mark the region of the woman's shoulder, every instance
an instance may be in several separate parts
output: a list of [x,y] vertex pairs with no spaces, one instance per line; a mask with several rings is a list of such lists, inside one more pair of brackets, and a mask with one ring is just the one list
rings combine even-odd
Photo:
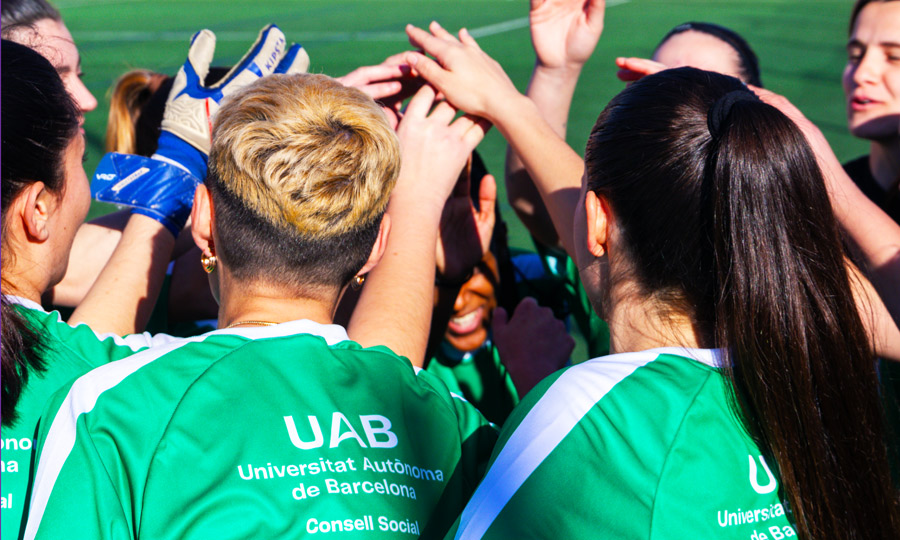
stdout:
[[634,393],[621,391],[621,385],[651,388],[656,392],[666,390],[681,394],[691,387],[704,384],[711,375],[717,375],[722,360],[718,350],[674,348],[661,348],[638,352],[614,354],[596,358],[563,370],[555,377],[544,381],[527,397],[525,406],[529,408],[563,408],[584,411],[600,404],[605,400],[623,394],[621,398],[631,401],[637,400]]
[[44,346],[49,356],[63,356],[70,359],[76,358],[91,368],[100,366],[114,360],[119,360],[145,349],[170,343],[178,339],[168,335],[143,333],[122,336],[115,334],[97,332],[85,323],[70,324],[64,320],[58,311],[47,311],[35,302],[16,297],[8,296],[21,316],[37,331],[45,338]]
[[[535,527],[541,531],[537,536],[551,534],[554,527],[570,532],[601,522],[608,526],[624,523],[620,515],[633,515],[636,522],[647,523],[653,506],[653,499],[672,446],[686,418],[690,417],[698,394],[705,394],[709,382],[722,380],[717,368],[720,359],[716,350],[657,349],[635,353],[616,354],[598,358],[556,373],[529,393],[504,426],[488,472],[463,517],[463,529],[482,523],[488,528],[517,534],[520,528]],[[550,519],[526,519],[521,517],[535,511],[534,501],[537,496],[555,497],[564,494],[586,501],[582,519],[552,508],[542,510],[553,514]],[[633,534],[634,530],[610,531],[612,536]],[[496,500],[507,500],[502,509],[496,504]],[[712,385],[718,396],[720,384]],[[578,477],[578,482],[565,481]]]

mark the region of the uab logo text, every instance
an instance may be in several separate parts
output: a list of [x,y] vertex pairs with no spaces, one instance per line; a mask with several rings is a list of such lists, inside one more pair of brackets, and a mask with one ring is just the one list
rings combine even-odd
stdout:
[[[336,448],[344,441],[355,441],[361,448],[392,448],[397,446],[398,438],[390,429],[392,425],[390,420],[386,417],[381,415],[358,415],[359,420],[355,427],[342,412],[334,412],[330,419],[330,429],[329,448]],[[300,432],[292,416],[284,416],[285,425],[292,444],[297,448],[305,450],[320,448],[324,445],[323,429],[318,417],[314,415],[309,415],[306,422],[301,421]],[[360,431],[365,435],[365,442],[360,435]],[[325,419],[326,431],[329,425]]]

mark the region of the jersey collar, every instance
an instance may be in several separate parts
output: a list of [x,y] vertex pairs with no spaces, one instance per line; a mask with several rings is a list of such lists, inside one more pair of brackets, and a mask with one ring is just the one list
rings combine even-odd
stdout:
[[694,360],[714,368],[719,368],[724,367],[723,349],[705,349],[677,347],[663,347],[648,350],[643,352],[659,355],[666,354],[684,357]]
[[322,337],[328,345],[333,345],[350,339],[346,331],[342,326],[335,324],[323,324],[304,319],[287,322],[265,327],[237,327],[229,329],[221,329],[209,333],[212,334],[237,335],[251,339],[260,339],[286,336],[300,334],[308,334]]
[[11,304],[16,305],[20,305],[26,308],[36,310],[43,312],[46,312],[41,305],[29,299],[17,296],[11,295],[4,295],[5,299]]

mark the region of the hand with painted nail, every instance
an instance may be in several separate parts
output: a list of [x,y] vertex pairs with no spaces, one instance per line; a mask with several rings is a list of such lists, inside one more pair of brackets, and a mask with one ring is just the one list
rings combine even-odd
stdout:
[[434,60],[420,53],[411,52],[406,54],[406,60],[419,75],[446,96],[447,100],[456,107],[469,113],[490,120],[495,112],[513,97],[519,97],[519,93],[501,66],[481,49],[477,43],[465,29],[460,30],[458,39],[434,22],[430,26],[430,32],[408,25],[406,30],[412,45],[432,56]]
[[346,75],[335,79],[347,86],[352,86],[364,92],[381,105],[391,124],[394,129],[398,127],[402,102],[413,95],[424,84],[423,80],[415,75],[406,61],[406,51],[390,56],[378,65],[359,67]]
[[616,64],[619,69],[617,73],[617,77],[624,82],[631,82],[636,81],[646,76],[651,75],[668,68],[665,65],[655,61],[647,59],[632,57],[621,57],[616,59]]

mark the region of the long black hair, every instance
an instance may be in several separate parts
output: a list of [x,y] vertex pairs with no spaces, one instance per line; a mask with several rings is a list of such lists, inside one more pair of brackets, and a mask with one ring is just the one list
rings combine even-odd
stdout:
[[[43,182],[46,190],[61,194],[65,187],[63,159],[66,148],[78,133],[80,116],[55,69],[44,57],[25,46],[2,40],[2,156],[2,234],[3,266],[7,265],[16,255],[11,252],[8,232],[9,208],[23,190],[37,181]],[[15,407],[31,372],[43,369],[42,354],[44,346],[41,334],[31,328],[5,295],[10,287],[4,275],[2,306],[2,394],[2,425],[11,425],[16,419]]]
[[704,347],[723,347],[736,410],[749,434],[777,461],[782,486],[802,539],[900,538],[897,491],[891,483],[885,430],[872,348],[855,303],[840,234],[814,154],[799,129],[778,110],[758,100],[736,78],[683,67],[646,77],[614,98],[600,116],[589,138],[586,158],[587,188],[608,200],[620,230],[629,274],[645,296],[690,317]]

